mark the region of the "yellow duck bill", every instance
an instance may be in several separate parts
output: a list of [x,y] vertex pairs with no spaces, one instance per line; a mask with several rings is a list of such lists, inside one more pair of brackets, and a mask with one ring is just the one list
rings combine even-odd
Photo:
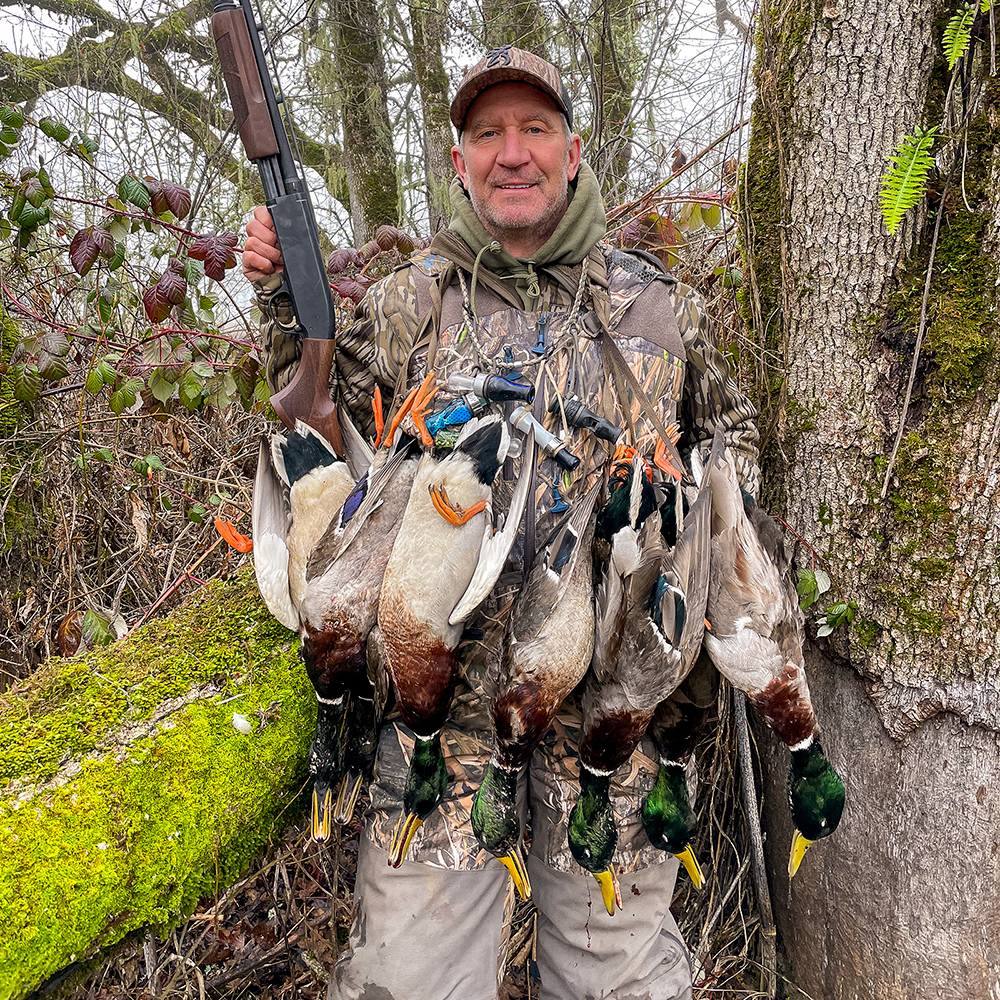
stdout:
[[406,856],[411,842],[414,835],[424,821],[415,813],[411,812],[400,816],[395,828],[389,850],[390,856],[388,863],[391,867],[398,868]]
[[789,858],[788,871],[789,878],[794,877],[802,861],[807,850],[815,841],[806,838],[800,831],[796,830],[794,834]]
[[600,888],[603,901],[609,915],[614,916],[617,910],[622,909],[622,901],[619,884],[612,865],[604,871],[599,873],[592,873]]
[[335,814],[334,818],[338,824],[345,825],[350,822],[363,784],[364,776],[360,774],[352,777],[350,773],[342,780],[334,810]]
[[313,787],[312,798],[311,833],[312,839],[318,842],[324,842],[330,839],[332,832],[332,790],[328,784],[316,782]]
[[701,890],[705,881],[703,873],[691,847],[689,846],[682,851],[674,855],[681,863],[684,867],[694,886],[697,890]]
[[522,900],[528,900],[531,895],[531,887],[527,869],[520,846],[517,846],[506,855],[499,857],[500,861],[509,871],[517,891]]

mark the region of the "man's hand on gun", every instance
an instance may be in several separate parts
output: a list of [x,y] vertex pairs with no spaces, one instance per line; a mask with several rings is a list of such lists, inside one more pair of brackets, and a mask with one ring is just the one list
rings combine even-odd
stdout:
[[254,210],[253,216],[247,224],[246,231],[248,238],[245,244],[242,257],[242,271],[247,280],[252,282],[273,274],[280,273],[283,268],[283,259],[280,251],[272,219],[266,208],[258,205]]

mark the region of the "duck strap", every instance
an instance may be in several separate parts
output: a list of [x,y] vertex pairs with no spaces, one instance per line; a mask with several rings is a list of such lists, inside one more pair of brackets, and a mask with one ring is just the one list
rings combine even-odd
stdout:
[[[635,434],[631,416],[632,409],[627,390],[630,390],[646,417],[667,448],[668,453],[681,470],[680,458],[663,423],[631,368],[625,360],[610,331],[611,305],[606,260],[600,248],[596,246],[588,256],[588,277],[590,281],[593,306],[593,315],[599,328],[598,333],[602,361],[609,373],[629,430],[635,441]],[[677,325],[676,317],[671,313],[665,317],[665,324]]]
[[428,293],[431,300],[430,307],[419,324],[413,343],[397,375],[390,412],[394,412],[405,397],[412,362],[422,351],[426,352],[426,368],[429,373],[432,369],[439,342],[443,294],[456,275],[456,264],[449,260],[448,264],[431,282]]

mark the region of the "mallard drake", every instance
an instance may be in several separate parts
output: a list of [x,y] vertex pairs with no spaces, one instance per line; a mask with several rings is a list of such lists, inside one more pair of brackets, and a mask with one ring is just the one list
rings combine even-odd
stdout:
[[[583,697],[583,727],[580,748],[580,796],[569,818],[569,844],[575,860],[598,879],[607,910],[612,916],[621,903],[612,861],[617,841],[617,829],[609,796],[610,777],[627,761],[645,733],[658,704],[682,682],[695,662],[703,635],[709,568],[710,488],[703,488],[689,511],[673,549],[665,549],[657,504],[643,504],[638,498],[652,490],[647,466],[640,454],[620,448],[611,471],[607,508],[617,508],[620,518],[610,520],[609,561],[602,567],[598,595],[598,625],[593,666]],[[615,495],[627,494],[631,501],[626,507]],[[668,482],[667,490],[679,488]]]
[[471,810],[472,828],[480,843],[507,867],[522,898],[530,897],[530,884],[522,852],[516,804],[517,777],[549,727],[560,705],[584,675],[593,652],[593,605],[591,589],[592,573],[590,551],[593,536],[592,513],[600,487],[596,485],[573,504],[544,546],[536,554],[526,582],[513,606],[496,688],[490,704],[494,730],[494,746]]
[[[389,680],[382,660],[369,649],[370,636],[376,624],[379,595],[391,550],[419,461],[407,442],[395,452],[379,458],[352,488],[338,512],[311,551],[306,566],[304,591],[299,603],[303,658],[320,700],[319,713],[324,722],[315,742],[323,746],[324,764],[314,783],[313,812],[313,836],[320,841],[329,837],[332,817],[338,823],[348,823],[364,780],[371,775],[379,725],[389,692]],[[339,784],[336,806],[330,803]]]
[[704,883],[704,876],[691,845],[697,826],[697,819],[691,804],[687,778],[687,766],[710,711],[709,707],[696,705],[676,693],[659,704],[646,732],[656,750],[659,766],[656,781],[640,807],[641,818],[647,838],[654,847],[672,854],[682,863],[696,888],[701,889]]
[[789,875],[794,876],[808,846],[834,832],[841,818],[845,799],[844,783],[826,758],[818,738],[819,729],[810,697],[803,661],[803,619],[782,534],[771,518],[741,493],[733,463],[718,432],[704,476],[712,486],[712,560],[708,613],[711,630],[705,635],[705,647],[721,674],[746,693],[749,702],[791,750],[789,798],[795,828],[789,861]]
[[315,689],[318,703],[316,733],[309,753],[309,769],[314,778],[313,807],[313,836],[321,840],[329,836],[329,825],[320,818],[328,814],[331,780],[340,780],[339,745],[346,695],[318,662],[303,605],[308,596],[307,564],[310,553],[354,487],[354,477],[346,463],[340,460],[322,435],[300,420],[290,434],[279,434],[261,441],[254,491],[253,518],[255,571],[260,592],[269,609],[286,627],[300,632],[302,643],[300,653]]
[[[401,717],[416,737],[404,791],[404,810],[390,846],[390,864],[400,865],[414,833],[441,800],[447,780],[439,733],[446,719],[457,674],[456,650],[465,620],[454,615],[482,562],[492,563],[498,576],[506,556],[502,546],[511,542],[527,496],[527,486],[520,486],[520,509],[511,508],[504,534],[493,532],[491,512],[492,483],[510,445],[510,432],[501,414],[493,413],[467,421],[452,450],[442,458],[430,450],[421,455],[408,501],[387,566],[378,611],[379,627]],[[497,576],[481,582],[488,593]]]

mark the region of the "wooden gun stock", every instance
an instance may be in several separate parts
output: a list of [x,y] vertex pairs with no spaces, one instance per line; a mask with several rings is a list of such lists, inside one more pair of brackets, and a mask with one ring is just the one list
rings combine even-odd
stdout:
[[335,341],[303,338],[301,342],[302,353],[298,367],[290,383],[271,397],[272,406],[284,425],[290,430],[294,428],[296,418],[301,419],[325,436],[338,455],[344,456],[344,449],[336,406],[330,397],[329,380],[335,353]]

